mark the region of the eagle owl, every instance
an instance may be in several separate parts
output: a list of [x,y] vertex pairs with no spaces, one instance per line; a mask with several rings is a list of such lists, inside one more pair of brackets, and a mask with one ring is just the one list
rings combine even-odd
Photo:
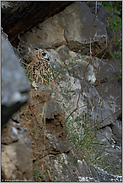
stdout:
[[31,53],[28,58],[28,75],[29,79],[31,77],[32,80],[36,82],[34,83],[44,84],[46,86],[51,86],[53,81],[53,77],[50,63],[50,59],[47,54],[46,52],[41,49],[38,49],[32,52]]

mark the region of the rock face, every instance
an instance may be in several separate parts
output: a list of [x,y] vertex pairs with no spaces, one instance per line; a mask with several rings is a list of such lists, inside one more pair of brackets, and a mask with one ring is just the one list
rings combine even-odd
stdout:
[[[25,129],[19,124],[14,123],[10,118],[14,113],[18,111],[18,109],[28,101],[28,92],[30,88],[28,81],[23,69],[22,68],[19,63],[19,60],[14,51],[5,34],[3,32],[2,34],[2,60],[1,58],[2,64],[2,103],[2,134],[1,145],[2,143],[1,150],[2,150],[1,157],[2,181],[7,181],[32,180],[32,170],[31,153],[30,155],[31,149],[31,142],[27,130]],[[14,121],[18,122],[17,116],[13,116]],[[8,120],[10,122],[7,124]]]
[[2,126],[7,123],[7,122],[12,115],[14,113],[24,104],[28,101],[28,95],[27,95],[30,88],[30,86],[27,79],[23,69],[21,67],[19,63],[19,58],[16,56],[12,47],[5,36],[4,32],[2,35],[2,42],[1,40],[2,46],[2,60],[1,58],[2,67],[1,72],[2,70],[2,102],[1,100],[2,106]]
[[33,26],[39,22],[42,22],[47,18],[59,12],[65,8],[67,6],[73,2],[1,2],[2,4],[2,22],[1,24],[4,29],[4,30],[9,36],[9,40],[12,41],[16,38],[18,34],[21,34],[26,31]]
[[[31,135],[32,143],[32,159],[34,163],[33,166],[34,178],[34,182],[36,178],[35,172],[41,172],[39,177],[39,181],[57,181],[60,177],[60,180],[65,181],[77,181],[78,179],[77,175],[74,175],[66,165],[64,168],[60,168],[64,162],[65,161],[69,161],[69,165],[71,169],[76,169],[73,166],[74,161],[74,157],[71,152],[71,147],[67,139],[67,132],[65,128],[65,123],[64,112],[59,103],[55,100],[54,96],[52,96],[52,91],[50,88],[46,87],[40,87],[35,91],[33,88],[30,92],[30,101],[29,106],[21,117],[20,122],[23,126],[27,126],[28,130]],[[67,174],[63,173],[65,172],[69,172]],[[48,171],[50,171],[50,174],[48,174]]]
[[60,181],[64,182],[68,181],[69,182],[78,181],[82,182],[89,181],[121,181],[121,177],[116,176],[108,174],[107,172],[103,172],[103,170],[99,169],[97,174],[97,167],[91,166],[91,167],[84,161],[77,160],[70,144],[67,138],[67,132],[65,126],[66,125],[65,121],[64,112],[60,104],[56,100],[56,99],[52,94],[52,90],[47,87],[43,87],[39,86],[39,87],[35,92],[35,89],[31,89],[30,94],[30,102],[26,108],[21,110],[21,114],[20,122],[23,126],[27,126],[29,132],[31,136],[32,144],[32,151],[33,169],[33,173],[34,181],[44,181],[48,182],[49,181],[53,182]]
[[[82,50],[82,54],[89,53],[90,37],[91,35],[92,39],[92,49],[93,55],[99,53],[103,54],[104,53],[100,50],[105,47],[106,43],[107,35],[106,30],[104,24],[97,19],[95,20],[92,31],[91,33],[91,29],[94,17],[89,8],[85,3],[80,2],[76,2],[66,8],[65,9],[65,10],[58,14],[46,20],[38,25],[38,29],[34,28],[30,31],[23,35],[21,38],[27,42],[27,45],[32,44],[36,45],[39,47],[43,46],[42,47],[47,49],[56,48],[62,45],[67,45],[68,47],[71,51],[75,51]],[[87,24],[88,21],[88,26]],[[30,37],[31,34],[31,39]]]
[[[19,55],[26,60],[27,56],[24,52],[28,53],[30,49],[39,48],[45,48],[49,52],[49,56],[52,58],[50,62],[51,62],[52,66],[59,76],[55,81],[59,92],[68,91],[65,95],[67,97],[67,101],[60,93],[59,97],[63,100],[67,110],[67,117],[76,107],[79,94],[82,84],[83,83],[82,89],[78,103],[78,107],[83,106],[73,115],[81,115],[83,111],[92,115],[93,121],[93,125],[98,117],[98,122],[100,130],[98,136],[102,144],[108,144],[108,149],[110,146],[110,160],[114,158],[115,163],[116,161],[121,158],[121,121],[116,120],[121,112],[121,86],[118,82],[119,69],[118,66],[117,61],[112,59],[108,60],[103,58],[107,58],[107,54],[100,52],[106,43],[106,39],[110,41],[110,36],[107,31],[106,26],[101,20],[100,16],[96,18],[92,32],[92,56],[96,54],[97,55],[102,57],[102,60],[97,57],[93,57],[91,61],[89,56],[83,56],[83,54],[89,52],[89,44],[90,34],[92,23],[94,18],[93,14],[87,5],[81,2],[76,2],[71,5],[67,7],[61,12],[46,20],[42,23],[32,29],[20,37],[20,41],[17,48]],[[109,151],[106,147],[105,152],[109,157]],[[60,73],[61,67],[64,68],[62,73]],[[113,144],[111,139],[115,139]],[[115,152],[118,156],[113,156]],[[113,133],[115,128],[117,132]],[[80,52],[78,55],[76,51]],[[86,48],[81,48],[84,46]],[[116,173],[113,171],[114,175]]]
[[28,133],[26,128],[23,128],[20,124],[16,123],[11,120],[10,119],[9,124],[5,125],[4,126],[2,132],[1,145],[2,143],[1,150],[1,169],[2,181],[32,181],[32,170],[31,151],[31,141]]
[[[121,148],[122,142],[121,144],[122,139],[121,135],[122,123],[120,120],[116,120],[121,112],[121,87],[118,82],[117,75],[119,71],[116,65],[112,61],[108,63],[97,58],[92,61],[89,66],[86,73],[84,78],[84,72],[89,62],[90,58],[87,56],[81,56],[81,59],[76,56],[76,60],[69,66],[64,73],[59,75],[59,79],[57,81],[58,85],[58,89],[60,92],[59,98],[64,101],[63,103],[66,109],[67,113],[67,118],[70,113],[76,109],[78,99],[83,80],[84,79],[84,82],[80,96],[78,104],[78,110],[72,114],[74,114],[74,117],[80,115],[84,112],[91,115],[93,119],[91,123],[94,124],[98,121],[99,129],[97,137],[100,139],[102,146],[104,146],[103,152],[105,153],[105,160],[113,162],[119,162],[119,159],[121,159]],[[70,63],[72,59],[64,61],[66,64]],[[112,173],[114,174],[117,172],[115,168]],[[63,63],[61,59],[60,61],[56,60],[59,62]],[[64,96],[61,95],[64,90]],[[58,55],[58,52],[55,54],[53,55]],[[72,68],[69,67],[73,64]],[[52,50],[50,50],[50,51],[52,55]],[[71,56],[69,55],[67,58]],[[115,133],[114,131],[115,128]]]
[[[39,86],[37,90],[32,89],[30,93],[30,103],[21,112],[21,118],[20,123],[28,128],[32,142],[32,153],[34,180],[43,181],[111,181],[122,181],[120,176],[113,176],[117,174],[121,176],[122,121],[121,123],[121,83],[118,82],[118,75],[120,74],[118,66],[118,61],[113,59],[108,59],[108,54],[109,50],[105,50],[107,43],[110,42],[112,36],[106,26],[105,20],[107,20],[101,12],[104,7],[100,10],[100,14],[96,18],[93,25],[94,15],[93,8],[94,6],[88,3],[86,4],[82,2],[75,2],[68,6],[61,12],[47,19],[23,34],[18,36],[18,41],[16,44],[15,50],[23,61],[27,62],[29,54],[36,49],[45,49],[50,58],[50,64],[52,65],[54,76],[55,87],[57,95],[57,100],[52,93],[51,89]],[[89,162],[89,166],[84,159],[81,151],[82,161],[76,161],[76,157],[75,155],[76,149],[71,147],[67,140],[68,135],[65,127],[66,125],[63,111],[58,101],[65,107],[65,116],[68,121],[80,116],[84,113],[91,115],[91,125],[97,125],[98,131],[96,135],[96,139],[100,140],[100,148],[103,147],[101,154],[97,158],[97,154],[89,154],[95,158],[95,162],[100,158],[104,157],[100,162],[100,169]],[[90,34],[92,43],[91,45],[92,57],[83,55],[90,53]],[[75,121],[74,126],[73,135],[79,124]],[[79,123],[84,126],[88,118],[85,121],[80,119]],[[81,131],[81,137],[83,137],[83,131]],[[102,170],[101,168],[105,168],[107,172]],[[98,146],[97,153],[99,148]]]
[[[112,42],[112,44],[114,40],[113,39],[111,39],[115,37],[115,41],[116,40],[122,39],[122,36],[120,31],[119,30],[115,31],[111,31],[110,28],[110,26],[107,26],[107,20],[108,20],[110,16],[111,19],[111,17],[115,19],[114,15],[113,17],[111,12],[110,14],[107,9],[105,7],[101,6],[101,3],[99,2],[97,2],[97,9],[98,13],[97,16],[100,22],[101,21],[103,23],[106,29],[106,30],[108,37],[109,42],[113,41]],[[95,15],[95,2],[89,1],[88,0],[87,4],[89,7],[92,13]],[[117,49],[117,51],[120,50],[119,46],[114,44],[115,45],[111,44],[110,51],[114,57],[116,57],[114,53]],[[120,61],[122,59],[121,56],[119,57]],[[108,24],[111,25],[111,22]]]

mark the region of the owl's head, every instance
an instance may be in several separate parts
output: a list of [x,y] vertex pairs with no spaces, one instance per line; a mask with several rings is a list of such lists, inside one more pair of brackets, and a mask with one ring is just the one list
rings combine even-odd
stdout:
[[31,53],[29,56],[28,61],[28,63],[34,62],[33,63],[37,62],[41,60],[45,60],[49,61],[50,59],[50,58],[47,53],[48,52],[46,52],[42,49],[34,48],[36,49],[32,52]]
[[47,53],[45,53],[47,52],[42,49],[36,49],[35,53],[36,51],[36,56],[40,59],[44,58],[48,60],[49,60],[49,57]]

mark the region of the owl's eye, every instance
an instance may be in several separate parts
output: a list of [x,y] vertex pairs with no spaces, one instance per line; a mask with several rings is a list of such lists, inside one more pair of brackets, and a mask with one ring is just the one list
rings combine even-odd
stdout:
[[43,52],[42,55],[45,56],[47,54]]

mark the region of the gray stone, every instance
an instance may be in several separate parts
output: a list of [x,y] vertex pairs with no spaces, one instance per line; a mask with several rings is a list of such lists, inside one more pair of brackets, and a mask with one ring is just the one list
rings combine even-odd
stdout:
[[[94,17],[90,10],[86,4],[82,2],[76,2],[71,5],[67,7],[64,11],[60,13],[60,15],[61,21],[60,26],[61,24],[65,31],[65,37],[67,41],[67,44],[70,50],[75,51],[83,50],[82,51],[82,53],[89,53],[89,45],[91,29],[94,18]],[[105,43],[106,39],[106,30],[103,24],[102,25],[98,19],[96,19],[93,27],[91,36],[92,46],[92,50],[93,54],[95,54],[100,51],[99,50],[97,46],[98,45],[101,47],[103,47]],[[81,47],[84,45],[85,47],[85,49]],[[98,26],[98,30],[97,28]]]
[[1,94],[2,112],[2,126],[7,123],[7,122],[12,115],[14,113],[24,104],[28,101],[28,92],[30,88],[30,86],[27,79],[23,69],[21,67],[19,63],[19,59],[14,52],[12,47],[11,45],[5,36],[3,32],[2,34],[2,42],[1,40],[2,48],[2,53],[1,62],[2,70],[1,68],[2,76],[1,74],[2,80],[2,90]]
[[[90,49],[90,33],[95,14],[95,2],[89,2],[85,3],[81,2],[74,2],[60,13],[59,13],[40,23],[22,35],[18,35],[19,42],[16,49],[23,60],[28,58],[28,52],[31,52],[35,48],[46,48],[51,58],[51,65],[57,76],[55,85],[58,90],[58,100],[60,99],[63,103],[64,107],[66,107],[66,116],[68,116],[76,107],[79,94],[83,80],[85,70],[89,62],[90,64],[85,74],[85,78],[78,105],[79,109],[74,113],[73,112],[74,117],[78,116],[85,112],[90,115],[92,115],[92,120],[89,119],[92,125],[98,122],[99,126],[97,137],[100,141],[100,146],[105,148],[98,158],[104,157],[100,166],[102,168],[106,168],[110,171],[111,170],[107,168],[108,162],[112,168],[112,173],[115,174],[121,172],[121,144],[122,124],[117,119],[121,111],[121,87],[118,82],[119,69],[116,62],[111,60],[106,60],[92,57],[94,58],[90,63],[90,57],[81,55],[89,53]],[[53,167],[52,176],[48,177],[45,181],[70,181],[122,181],[120,176],[116,176],[109,174],[105,171],[94,166],[89,165],[84,161],[79,161],[75,164],[74,154],[71,149],[67,140],[67,135],[65,127],[64,111],[61,108],[58,102],[52,97],[50,88],[39,88],[39,90],[31,92],[32,100],[30,104],[30,107],[34,114],[38,122],[39,130],[42,130],[44,136],[46,134],[45,143],[37,138],[39,137],[34,137],[36,141],[39,140],[40,147],[43,151],[39,152],[34,152],[34,160],[39,164],[42,162],[45,164],[44,169]],[[106,22],[108,14],[103,6],[96,17],[92,31],[92,56],[97,53],[106,46],[106,41],[111,40],[113,35],[106,27]],[[30,124],[30,131],[34,126],[35,120],[31,118],[29,113],[28,117],[30,117],[28,121]],[[98,57],[102,57],[105,50],[98,54]],[[35,160],[40,154],[41,161],[37,161]],[[58,75],[60,67],[64,71]],[[16,141],[16,137],[12,133],[11,137]],[[96,159],[97,155],[90,154],[90,157],[94,156]],[[6,137],[3,142],[6,143]],[[106,59],[108,54],[105,54]],[[75,131],[77,127],[75,124]],[[41,163],[40,167],[44,165]]]
[[1,156],[1,167],[2,181],[32,181],[32,170],[31,151],[31,140],[28,133],[26,128],[24,128],[19,124],[16,123],[12,121],[11,122],[3,127],[2,133],[2,137],[1,144],[2,142],[1,151],[2,151]]
[[[77,51],[81,50],[83,54],[85,54],[89,53],[90,47],[90,35],[92,24],[94,17],[94,16],[89,8],[85,3],[81,2],[74,2],[63,10],[63,11],[46,20],[42,23],[41,22],[35,33],[29,32],[28,32],[24,34],[19,38],[21,42],[25,38],[25,43],[27,47],[31,44],[32,45],[33,44],[37,45],[38,43],[38,47],[42,46],[43,48],[48,49],[53,49],[59,47],[63,45],[67,45],[70,50],[73,51]],[[92,44],[92,49],[93,55],[99,53],[102,48],[106,45],[106,41],[107,35],[106,29],[103,23],[102,23],[97,19],[96,19],[93,26],[91,38]],[[102,55],[104,51],[100,52],[100,56]],[[37,28],[35,26],[32,30]],[[81,48],[84,46],[86,48]]]
[[59,104],[53,99],[51,99],[49,103],[48,103],[46,117],[48,119],[54,119],[54,116],[59,115],[61,112],[61,108]]
[[59,12],[65,8],[65,7],[74,2],[67,1],[69,2],[43,2],[26,2],[16,1],[8,2],[2,1],[4,2],[1,2],[2,9],[1,10],[1,17],[2,17],[1,21],[2,27],[3,27],[5,32],[9,35],[9,39],[12,41],[16,40],[17,35],[22,33],[28,30],[33,26],[35,21],[35,24],[42,22],[49,17]]
[[[113,10],[110,10],[108,13],[107,7],[106,9],[103,5],[102,6],[100,2],[97,2],[97,18],[103,23],[106,28],[107,36],[107,42],[110,43],[111,43],[111,49],[109,50],[111,54],[112,54],[115,59],[117,59],[116,54],[115,56],[114,51],[120,51],[120,47],[117,45],[112,45],[113,40],[112,39],[114,36],[116,41],[117,40],[122,39],[121,32],[119,29],[116,31],[114,31],[110,30],[110,26],[112,25],[112,22],[109,22],[109,26],[107,26],[107,20],[109,20],[109,18],[113,18],[115,21],[116,17],[115,18],[114,14]],[[91,12],[95,15],[96,2],[91,2],[91,1],[89,2],[88,0],[87,4],[90,8]],[[118,58],[121,60],[121,57]],[[112,3],[111,1],[110,3]]]

